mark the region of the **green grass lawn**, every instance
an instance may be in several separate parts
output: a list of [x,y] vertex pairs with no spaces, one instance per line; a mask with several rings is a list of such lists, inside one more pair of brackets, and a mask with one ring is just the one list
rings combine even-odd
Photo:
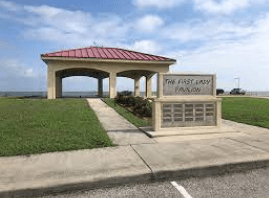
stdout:
[[94,148],[112,146],[112,143],[92,109],[87,104],[87,100],[73,99],[43,100],[39,99],[32,100],[26,99],[21,100],[6,98],[0,98],[0,156],[8,156],[32,154],[58,151],[62,151],[82,149],[90,149]]
[[107,98],[103,100],[111,107],[114,108],[116,112],[117,112],[131,123],[137,127],[148,126],[152,125],[151,124],[151,122],[144,120],[135,116],[131,112],[127,110],[123,107],[114,102],[114,99],[111,99]]
[[250,98],[248,97],[223,97],[222,102],[222,117],[225,119],[248,124],[262,127],[269,128],[269,99]]

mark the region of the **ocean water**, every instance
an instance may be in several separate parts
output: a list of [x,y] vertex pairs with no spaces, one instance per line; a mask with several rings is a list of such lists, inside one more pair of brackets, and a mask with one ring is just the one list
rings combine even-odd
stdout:
[[[0,96],[17,97],[46,97],[47,93],[48,92],[0,92]],[[89,92],[63,92],[63,97],[93,97],[97,96],[97,92],[93,91]],[[105,92],[104,91],[104,95],[106,95],[109,93]]]
[[[4,97],[46,97],[47,93],[48,92],[12,92],[6,91],[8,92],[0,92],[0,98],[1,96]],[[63,97],[84,97],[82,98],[89,97],[97,97],[97,92],[95,91],[91,91],[89,92],[63,92]],[[104,96],[108,96],[108,92],[103,92],[103,94]],[[144,92],[141,92],[141,96],[145,95],[144,94]],[[153,94],[154,96],[154,93]]]
[[[12,92],[9,91],[5,92],[0,92],[0,96],[5,97],[46,97],[47,93],[48,92]],[[97,97],[97,92],[95,91],[91,91],[89,92],[63,92],[63,97],[84,97],[82,98],[89,97]],[[260,96],[269,97],[269,91],[250,91],[252,92],[247,92],[246,95],[256,96]],[[106,96],[108,95],[108,92],[104,92],[103,95]],[[224,94],[229,96],[229,92],[225,92]],[[144,96],[144,92],[141,92],[141,96]],[[156,92],[152,92],[154,93],[152,94],[156,96]]]

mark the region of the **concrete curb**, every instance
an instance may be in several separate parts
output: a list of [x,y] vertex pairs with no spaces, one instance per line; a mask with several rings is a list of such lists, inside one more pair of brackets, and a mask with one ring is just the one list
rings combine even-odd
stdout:
[[0,192],[0,198],[21,197],[32,197],[48,195],[63,193],[68,192],[73,192],[86,190],[90,190],[98,188],[107,187],[112,187],[123,184],[130,184],[140,182],[148,182],[152,180],[152,174],[150,173],[148,174],[132,175],[123,177],[121,176],[113,177],[108,179],[100,180],[92,182],[78,182],[76,183],[68,182],[65,184],[56,185],[52,186],[41,186],[37,188],[17,189],[16,190],[4,191]]
[[124,183],[146,181],[150,181],[152,178],[152,172],[145,164],[136,153],[131,146],[119,146],[117,147],[89,149],[74,151],[58,152],[33,155],[29,157],[22,156],[14,157],[6,157],[0,158],[0,197],[10,197],[35,196],[47,194],[63,192],[68,190],[72,191],[102,187],[107,187]]
[[155,180],[164,180],[168,178],[187,179],[185,178],[196,177],[205,177],[217,175],[222,175],[230,173],[241,172],[250,171],[250,170],[262,168],[269,167],[269,159],[264,160],[254,161],[249,161],[237,163],[230,163],[212,166],[204,167],[195,167],[187,169],[173,170],[166,170],[153,172],[153,176]]
[[221,175],[229,173],[239,172],[243,172],[255,169],[269,167],[269,158],[264,160],[254,161],[249,161],[231,164],[232,163],[223,164],[214,166],[200,167],[188,168],[184,169],[172,170],[150,171],[152,172],[148,174],[132,175],[123,177],[119,176],[107,179],[91,182],[66,183],[66,184],[51,186],[43,186],[39,188],[35,188],[19,189],[12,191],[6,191],[0,192],[0,198],[17,197],[31,197],[49,195],[62,193],[69,192],[74,192],[78,191],[89,190],[98,188],[113,187],[118,186],[124,184],[129,184],[150,182],[157,181],[164,181],[164,180],[177,178],[178,179],[184,179],[192,177],[204,177],[217,175]]

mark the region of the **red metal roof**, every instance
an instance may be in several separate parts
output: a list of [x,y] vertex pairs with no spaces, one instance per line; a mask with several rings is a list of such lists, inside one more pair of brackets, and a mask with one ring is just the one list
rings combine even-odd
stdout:
[[89,48],[74,49],[55,52],[52,53],[42,54],[41,57],[56,57],[77,58],[87,58],[106,59],[110,59],[129,60],[152,61],[176,61],[176,60],[160,56],[159,56],[148,54],[132,51],[118,48],[98,47],[87,47]]

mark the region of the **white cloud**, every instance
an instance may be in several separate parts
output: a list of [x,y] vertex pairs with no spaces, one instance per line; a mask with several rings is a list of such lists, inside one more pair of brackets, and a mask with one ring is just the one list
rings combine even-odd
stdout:
[[208,41],[203,45],[194,50],[178,51],[178,65],[173,67],[173,72],[192,72],[213,73],[217,73],[217,86],[229,90],[235,85],[234,76],[239,76],[241,79],[240,83],[243,88],[250,91],[265,91],[269,90],[269,80],[268,76],[269,70],[269,27],[269,14],[254,22],[252,28],[252,34],[245,39],[245,38],[235,40],[232,42],[224,42],[221,40],[212,42]]
[[[204,13],[217,14],[230,14],[238,10],[242,10],[247,8],[251,6],[251,5],[267,3],[269,2],[266,0],[191,0],[188,2],[192,2],[195,10],[200,11]],[[183,5],[181,4],[186,3],[189,1],[185,0],[133,0],[133,4],[138,7],[141,8],[150,7],[154,7],[160,9],[167,9]]]
[[27,38],[31,39],[52,41],[58,44],[68,46],[76,46],[95,45],[93,44],[106,46],[125,41],[125,37],[132,26],[116,15],[110,14],[94,17],[91,13],[79,11],[71,11],[46,5],[34,6],[21,5],[13,3],[9,3],[20,9],[21,15],[16,17],[12,16],[11,18],[26,25],[22,34]]
[[26,6],[23,6],[26,11],[35,13],[41,15],[39,16],[44,16],[48,18],[51,18],[56,16],[60,13],[65,12],[65,10],[58,8],[52,7],[47,5],[35,6],[30,6],[24,5]]
[[252,24],[247,21],[244,21],[236,23],[233,21],[229,21],[226,19],[210,19],[206,21],[200,20],[194,20],[187,22],[178,24],[174,24],[170,26],[165,28],[163,35],[167,38],[173,39],[183,43],[191,42],[195,41],[204,42],[221,41],[219,40],[226,41],[231,41],[245,37],[250,35],[254,33],[256,24]]
[[147,15],[143,17],[138,20],[136,25],[136,29],[140,30],[138,31],[147,32],[151,32],[155,30],[159,27],[163,25],[164,23],[164,21],[159,16],[151,15]]
[[[177,57],[177,65],[171,68],[172,72],[192,73],[194,72],[211,73],[217,73],[217,86],[223,88],[228,91],[237,86],[233,77],[238,75],[241,79],[240,83],[243,88],[249,91],[269,91],[269,79],[267,75],[269,72],[269,20],[269,14],[261,16],[252,23],[247,24],[245,23],[236,24],[236,23],[220,21],[217,23],[216,19],[213,20],[219,30],[214,33],[214,29],[203,32],[201,28],[204,26],[198,23],[196,25],[187,25],[191,30],[191,26],[194,30],[194,36],[177,38],[181,41],[185,41],[187,46],[196,41],[204,41],[201,46],[201,42],[196,49],[185,50],[179,50],[168,53],[167,57]],[[201,33],[200,38],[198,33],[196,37],[196,31]],[[231,34],[227,36],[227,32]]]
[[8,59],[3,59],[5,60],[1,60],[0,64],[1,74],[4,76],[9,76],[26,77],[35,77],[35,74],[33,68],[26,67],[25,65],[16,60]]
[[[86,33],[90,26],[92,22],[92,19],[91,14],[82,12],[80,11],[70,11],[53,7],[45,5],[41,5],[43,6],[24,6],[25,11],[29,14],[28,18],[24,19],[24,20],[27,24],[35,26],[39,26],[44,25],[52,27],[56,29],[60,29],[66,32],[77,33]],[[28,19],[32,19],[29,22]]]
[[214,0],[194,0],[195,5],[195,9],[199,10],[200,11],[211,13],[222,14],[229,14],[235,11],[240,9],[244,9],[250,6],[250,0],[222,0],[217,2]]
[[[192,72],[213,73],[217,73],[217,86],[229,90],[233,88],[234,84],[234,76],[239,76],[241,79],[241,85],[244,89],[249,90],[265,91],[269,90],[269,78],[268,80],[269,67],[268,69],[269,62],[268,58],[269,54],[266,55],[264,54],[255,53],[256,49],[258,52],[262,46],[263,50],[268,50],[266,46],[263,46],[252,43],[246,44],[228,44],[222,48],[211,51],[205,51],[200,53],[188,52],[183,60],[178,60],[179,64],[173,68],[173,72]],[[204,50],[200,49],[202,51]]]
[[138,7],[140,8],[151,7],[155,7],[159,9],[162,9],[171,8],[175,6],[179,5],[186,1],[187,0],[133,0],[133,4]]
[[154,41],[150,40],[140,40],[142,41],[138,41],[134,42],[133,46],[129,47],[132,49],[136,51],[137,51],[153,54],[158,54],[162,49],[163,48]]
[[21,7],[14,3],[9,1],[0,1],[0,7],[2,7],[10,11],[14,11],[14,12],[22,10],[21,9]]
[[109,15],[111,16],[104,17],[106,18],[97,19],[93,22],[96,22],[91,26],[90,31],[94,31],[92,32],[98,37],[102,36],[103,37],[118,38],[122,38],[127,35],[127,33],[130,29],[130,24],[126,23],[123,19],[117,16]]
[[24,75],[27,77],[34,77],[35,75],[34,76],[34,72],[33,68],[28,68],[24,71]]
[[217,2],[214,0],[194,0],[195,5],[195,9],[206,13],[217,14],[230,14],[235,12],[239,10],[243,10],[252,6],[264,4],[269,2],[266,0],[222,0]]

